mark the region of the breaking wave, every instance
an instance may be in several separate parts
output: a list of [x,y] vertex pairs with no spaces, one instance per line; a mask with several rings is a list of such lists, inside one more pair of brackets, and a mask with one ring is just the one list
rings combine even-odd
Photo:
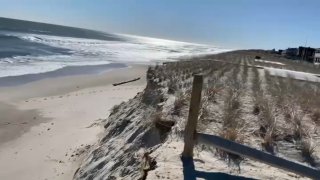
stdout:
[[205,45],[187,43],[160,39],[127,35],[115,35],[115,37],[121,37],[121,40],[103,40],[83,38],[57,36],[49,35],[14,32],[7,31],[0,31],[0,77],[21,75],[26,74],[33,74],[51,71],[59,69],[68,66],[96,65],[114,62],[126,63],[130,62],[143,63],[148,63],[156,61],[171,60],[182,56],[206,54],[211,53],[219,53],[227,50],[225,50]]

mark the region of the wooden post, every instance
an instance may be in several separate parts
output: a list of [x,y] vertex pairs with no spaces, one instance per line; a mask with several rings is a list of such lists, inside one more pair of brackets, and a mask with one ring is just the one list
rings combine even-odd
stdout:
[[192,158],[193,156],[193,149],[195,137],[194,138],[195,135],[198,117],[200,106],[203,81],[203,76],[201,75],[194,75],[194,79],[193,83],[192,90],[190,105],[188,118],[185,129],[184,140],[184,149],[182,155],[183,158]]

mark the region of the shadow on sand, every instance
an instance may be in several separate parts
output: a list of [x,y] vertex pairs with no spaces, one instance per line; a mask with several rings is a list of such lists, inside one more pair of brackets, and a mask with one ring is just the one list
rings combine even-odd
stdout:
[[196,178],[200,178],[208,180],[216,179],[219,180],[252,180],[254,179],[231,175],[225,173],[213,172],[209,172],[199,171],[195,170],[194,161],[192,158],[181,158],[183,164],[183,168],[184,180],[196,180]]

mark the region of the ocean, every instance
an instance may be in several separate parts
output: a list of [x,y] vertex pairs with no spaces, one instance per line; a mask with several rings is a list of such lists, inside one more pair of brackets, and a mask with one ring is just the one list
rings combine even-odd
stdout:
[[119,34],[114,34],[84,29],[41,23],[3,18],[0,18],[0,77],[18,76],[29,74],[38,74],[57,70],[62,68],[76,66],[98,65],[114,63],[150,63],[154,62],[175,60],[180,57],[184,56],[208,54],[222,52],[227,50],[205,45],[188,43],[161,39]]

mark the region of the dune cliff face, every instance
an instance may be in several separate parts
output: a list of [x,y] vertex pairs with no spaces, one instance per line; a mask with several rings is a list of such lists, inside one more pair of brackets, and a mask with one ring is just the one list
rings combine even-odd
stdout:
[[157,109],[157,105],[160,101],[161,94],[158,83],[155,80],[153,70],[149,69],[147,75],[148,81],[147,86],[144,92],[139,93],[132,99],[114,107],[110,115],[103,123],[105,130],[103,137],[101,140],[90,153],[81,166],[75,174],[74,179],[115,179],[119,178],[128,179],[138,179],[142,176],[141,165],[143,158],[143,154],[148,151],[153,151],[165,138],[157,128],[153,125],[152,117]]
[[[74,179],[178,179],[202,177],[207,179],[236,178],[243,176],[251,178],[270,179],[293,179],[302,177],[249,159],[245,159],[216,149],[207,145],[197,144],[194,149],[194,155],[193,168],[185,167],[180,158],[183,148],[183,137],[185,124],[188,114],[193,75],[201,72],[204,76],[204,82],[197,131],[204,133],[218,135],[230,140],[289,159],[314,168],[320,168],[320,147],[314,145],[320,143],[318,132],[319,126],[320,85],[313,82],[295,80],[290,76],[283,78],[271,75],[267,68],[261,70],[261,66],[270,66],[280,69],[300,70],[310,72],[317,71],[316,67],[296,63],[262,51],[237,51],[215,55],[195,58],[182,61],[166,63],[162,65],[149,68],[147,75],[147,85],[144,91],[138,94],[132,99],[113,108],[110,115],[103,123],[105,130],[103,137],[89,154],[75,174]],[[272,64],[254,60],[255,55],[274,61],[276,60],[284,64],[275,63]]]

